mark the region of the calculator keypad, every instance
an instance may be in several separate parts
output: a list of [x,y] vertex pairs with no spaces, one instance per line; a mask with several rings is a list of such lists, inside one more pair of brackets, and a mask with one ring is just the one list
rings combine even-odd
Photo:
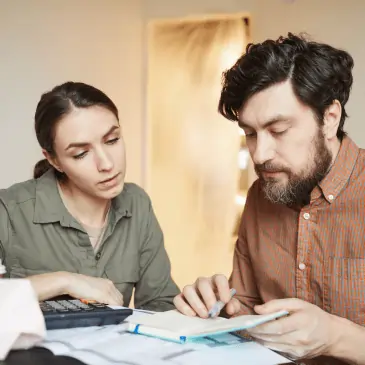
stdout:
[[73,299],[75,300],[69,300],[69,302],[81,309],[84,310],[91,310],[95,309],[89,304],[86,304],[77,299]]
[[48,306],[50,308],[54,310],[59,312],[63,312],[68,311],[67,308],[66,308],[60,304],[56,301],[45,301],[45,302]]
[[71,311],[79,311],[82,309],[80,308],[74,304],[67,300],[61,300],[59,301],[58,302],[58,303],[66,308]]
[[40,307],[43,312],[67,312],[88,311],[92,311],[96,309],[104,308],[108,307],[104,304],[98,303],[92,303],[86,304],[77,299],[70,300],[44,301],[39,303]]

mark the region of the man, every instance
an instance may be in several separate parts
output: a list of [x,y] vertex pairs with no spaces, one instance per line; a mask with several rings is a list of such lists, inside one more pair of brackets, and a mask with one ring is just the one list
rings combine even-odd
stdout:
[[[228,119],[236,121],[246,134],[247,145],[259,178],[249,190],[235,250],[233,271],[229,282],[222,274],[208,278],[200,278],[192,285],[187,286],[174,300],[177,309],[188,315],[205,317],[218,297],[226,303],[225,311],[229,315],[256,313],[263,314],[285,309],[290,312],[289,316],[250,330],[250,334],[266,346],[300,359],[313,359],[304,363],[329,364],[365,364],[365,245],[365,154],[342,130],[347,116],[345,109],[352,84],[353,59],[347,52],[288,33],[288,37],[247,46],[247,51],[225,75],[219,106],[220,113]],[[237,290],[237,295],[231,300],[229,293],[230,286]]]

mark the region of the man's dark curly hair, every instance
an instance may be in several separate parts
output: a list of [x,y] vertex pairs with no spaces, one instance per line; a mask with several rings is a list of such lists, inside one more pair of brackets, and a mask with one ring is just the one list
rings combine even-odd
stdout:
[[343,50],[337,49],[329,45],[308,40],[304,35],[295,35],[289,32],[287,37],[282,36],[275,40],[267,40],[262,43],[249,44],[246,49],[246,53],[240,57],[233,67],[223,73],[223,83],[218,110],[226,118],[233,121],[238,121],[238,113],[251,96],[273,85],[287,80],[291,80],[294,93],[301,102],[312,109],[319,123],[323,123],[324,113],[328,106],[332,104],[334,100],[338,100],[342,108],[342,113],[337,133],[337,137],[341,140],[345,134],[343,127],[347,114],[345,110],[345,106],[348,100],[353,81],[352,72],[354,61],[350,54]]

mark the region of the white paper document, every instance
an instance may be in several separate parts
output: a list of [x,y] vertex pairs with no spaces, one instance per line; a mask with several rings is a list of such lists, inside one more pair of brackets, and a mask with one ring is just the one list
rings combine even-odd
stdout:
[[[40,346],[45,347],[57,355],[64,355],[73,357],[89,365],[112,365],[119,364],[124,365],[219,365],[226,364],[233,365],[274,365],[291,362],[290,361],[276,353],[254,342],[249,341],[232,334],[225,334],[217,336],[203,338],[194,343],[180,344],[127,332],[128,324],[124,323],[119,325],[99,327],[94,327],[48,331],[46,339]],[[133,317],[140,315],[140,312],[134,312]]]

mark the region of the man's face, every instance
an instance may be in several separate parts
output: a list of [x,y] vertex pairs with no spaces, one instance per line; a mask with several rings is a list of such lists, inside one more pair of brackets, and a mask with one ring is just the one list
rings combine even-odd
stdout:
[[239,114],[239,123],[246,135],[246,142],[267,199],[275,203],[290,204],[301,204],[308,201],[310,193],[318,182],[325,176],[332,162],[332,155],[326,144],[322,130],[311,109],[300,102],[294,94],[290,80],[272,86],[252,96],[243,107]]

